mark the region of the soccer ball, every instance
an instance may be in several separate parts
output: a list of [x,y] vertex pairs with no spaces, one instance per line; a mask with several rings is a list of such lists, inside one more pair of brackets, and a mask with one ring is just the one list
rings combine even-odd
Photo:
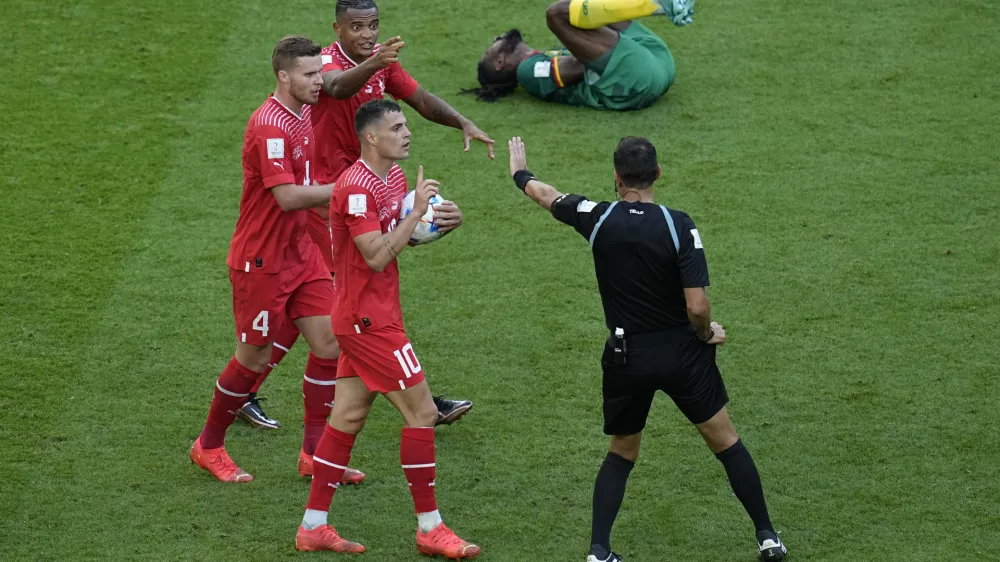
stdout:
[[[435,195],[430,200],[427,212],[423,215],[410,238],[410,242],[415,245],[427,244],[440,238],[444,235],[433,222],[434,218],[434,211],[433,206],[445,202],[439,195]],[[415,191],[410,190],[401,202],[400,215],[400,221],[407,217],[413,210],[415,195]]]

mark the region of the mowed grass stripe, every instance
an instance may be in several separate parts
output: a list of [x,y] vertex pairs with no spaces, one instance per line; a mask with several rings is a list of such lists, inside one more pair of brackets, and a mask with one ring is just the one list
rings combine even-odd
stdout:
[[[240,190],[239,145],[248,114],[273,85],[268,58],[273,42],[267,30],[252,30],[269,19],[259,8],[219,2],[207,8],[194,2],[161,7],[127,5],[81,6],[54,16],[58,31],[90,46],[55,58],[67,80],[85,80],[80,92],[96,106],[85,113],[79,101],[69,101],[74,85],[58,96],[70,127],[67,132],[85,131],[101,140],[68,139],[55,130],[48,134],[74,147],[72,168],[53,171],[71,178],[81,161],[98,163],[90,168],[104,191],[53,204],[64,208],[74,235],[67,238],[56,223],[49,228],[60,237],[47,248],[59,253],[44,259],[61,265],[28,289],[62,316],[48,325],[61,331],[24,350],[35,376],[22,378],[14,404],[24,409],[22,441],[36,445],[8,451],[28,456],[20,465],[24,483],[7,538],[12,544],[11,556],[54,558],[174,557],[157,522],[177,524],[148,493],[153,488],[172,498],[176,467],[186,451],[164,448],[160,437],[182,437],[172,424],[177,396],[195,386],[210,398],[209,373],[217,369],[203,343],[232,323],[205,303],[226,303],[224,259]],[[60,365],[49,370],[36,359],[46,344],[60,350]],[[257,96],[233,95],[232,81],[242,76],[241,86],[260,92]],[[81,299],[73,300],[66,280],[86,286]],[[195,432],[203,410],[185,419]],[[191,384],[185,375],[197,376],[202,384]]]

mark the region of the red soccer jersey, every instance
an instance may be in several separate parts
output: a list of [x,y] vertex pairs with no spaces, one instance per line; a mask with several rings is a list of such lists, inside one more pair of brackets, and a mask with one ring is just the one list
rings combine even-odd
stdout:
[[332,322],[334,334],[350,334],[373,330],[402,322],[398,265],[395,259],[380,273],[371,269],[353,240],[357,236],[370,232],[388,233],[396,226],[401,201],[408,191],[406,179],[400,167],[396,164],[389,170],[386,182],[374,173],[363,160],[358,160],[337,179],[330,206],[330,218],[335,266],[335,300]]
[[282,184],[310,185],[311,140],[313,136],[309,104],[303,106],[301,116],[297,115],[272,96],[251,115],[245,134],[242,155],[244,181],[239,216],[231,243],[227,264],[234,269],[275,273],[317,258],[315,245],[306,234],[308,210],[283,211],[269,189]]
[[[372,75],[362,89],[352,97],[344,100],[335,99],[323,91],[318,104],[312,110],[312,120],[316,136],[319,141],[317,146],[314,176],[319,184],[332,183],[350,166],[360,158],[360,142],[355,131],[355,114],[360,106],[373,99],[382,99],[387,93],[397,99],[408,97],[416,91],[418,84],[398,63],[394,63]],[[323,72],[352,69],[359,64],[348,58],[338,41],[322,50]],[[333,271],[332,255],[327,246],[321,242],[329,238],[328,222],[315,211],[309,215],[311,235],[321,247],[328,267]],[[377,44],[374,52],[378,51]]]
[[[374,99],[382,99],[386,93],[397,99],[409,97],[417,90],[418,84],[397,62],[375,72],[360,91],[350,98],[343,100],[334,99],[324,91],[320,94],[319,102],[312,110],[312,123],[319,142],[317,147],[314,176],[319,184],[333,183],[340,174],[360,158],[360,142],[355,131],[355,116],[358,108],[365,103]],[[359,65],[346,55],[339,43],[335,42],[322,51],[323,72],[351,69]],[[379,51],[377,44],[373,55]]]

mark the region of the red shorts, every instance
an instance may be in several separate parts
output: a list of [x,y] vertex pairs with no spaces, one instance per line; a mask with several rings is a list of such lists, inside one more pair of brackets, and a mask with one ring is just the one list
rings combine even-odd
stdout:
[[230,269],[230,278],[233,290],[233,310],[237,337],[238,341],[262,347],[272,342],[276,333],[284,322],[311,316],[330,316],[334,300],[332,278],[318,259],[311,263],[301,265],[273,274]]
[[369,391],[383,393],[402,390],[412,387],[425,380],[423,372],[409,339],[401,326],[392,326],[358,334],[336,335],[341,351],[338,367],[338,378],[360,377]]

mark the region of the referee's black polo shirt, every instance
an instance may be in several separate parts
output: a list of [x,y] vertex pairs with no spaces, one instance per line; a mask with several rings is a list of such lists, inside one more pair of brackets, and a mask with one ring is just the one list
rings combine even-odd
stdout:
[[621,327],[627,335],[666,331],[689,324],[684,288],[707,287],[709,283],[708,269],[700,237],[693,221],[686,213],[651,203],[613,202],[593,202],[580,195],[563,195],[552,204],[551,211],[556,219],[575,228],[590,243],[607,326],[611,332]]

